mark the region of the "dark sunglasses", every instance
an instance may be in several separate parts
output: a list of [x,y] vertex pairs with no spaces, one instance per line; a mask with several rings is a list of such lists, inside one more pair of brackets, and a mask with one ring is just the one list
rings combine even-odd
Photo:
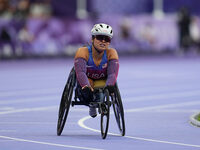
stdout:
[[100,41],[104,41],[103,40],[106,42],[110,42],[109,43],[111,42],[111,38],[107,36],[101,35],[96,35],[95,38]]

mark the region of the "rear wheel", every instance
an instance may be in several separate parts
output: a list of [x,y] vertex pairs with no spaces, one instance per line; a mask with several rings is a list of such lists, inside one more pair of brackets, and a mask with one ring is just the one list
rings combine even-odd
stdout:
[[62,95],[60,104],[58,117],[57,128],[57,135],[60,136],[63,130],[68,114],[69,111],[72,98],[73,92],[75,81],[75,73],[73,68],[70,73],[66,84]]
[[109,93],[107,89],[104,91],[104,103],[101,104],[101,111],[102,109],[101,116],[101,133],[102,139],[105,139],[107,135],[109,125],[110,109]]
[[120,93],[118,87],[116,86],[114,93],[113,92],[111,96],[112,98],[113,104],[113,108],[117,124],[120,132],[123,137],[125,134],[125,126],[124,111],[123,106]]

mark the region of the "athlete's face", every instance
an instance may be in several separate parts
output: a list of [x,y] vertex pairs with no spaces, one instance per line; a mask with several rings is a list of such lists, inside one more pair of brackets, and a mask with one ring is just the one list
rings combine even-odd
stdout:
[[98,51],[103,51],[108,48],[109,45],[111,41],[110,37],[102,35],[96,35],[94,39],[93,38],[93,43],[96,49],[100,50]]

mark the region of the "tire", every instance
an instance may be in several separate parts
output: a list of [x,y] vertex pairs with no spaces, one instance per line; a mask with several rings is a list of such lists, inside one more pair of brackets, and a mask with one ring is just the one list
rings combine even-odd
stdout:
[[113,104],[113,108],[117,124],[120,132],[123,137],[125,134],[125,126],[124,111],[123,106],[120,93],[118,87],[116,86],[114,93],[115,94],[111,96],[112,98]]
[[110,111],[110,106],[109,93],[107,89],[104,91],[104,103],[102,103],[101,110],[102,108],[101,117],[101,133],[102,139],[105,139],[107,135],[109,125]]
[[62,132],[66,122],[68,114],[69,111],[72,98],[74,86],[75,84],[75,73],[73,67],[70,73],[66,84],[62,94],[59,110],[58,116],[57,129],[57,135],[60,136]]

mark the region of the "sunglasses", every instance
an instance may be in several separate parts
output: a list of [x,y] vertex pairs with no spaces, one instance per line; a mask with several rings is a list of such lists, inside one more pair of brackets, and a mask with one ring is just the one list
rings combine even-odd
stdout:
[[106,42],[110,42],[109,43],[111,42],[111,38],[107,36],[101,35],[96,35],[95,38],[100,41],[104,41],[103,40]]

